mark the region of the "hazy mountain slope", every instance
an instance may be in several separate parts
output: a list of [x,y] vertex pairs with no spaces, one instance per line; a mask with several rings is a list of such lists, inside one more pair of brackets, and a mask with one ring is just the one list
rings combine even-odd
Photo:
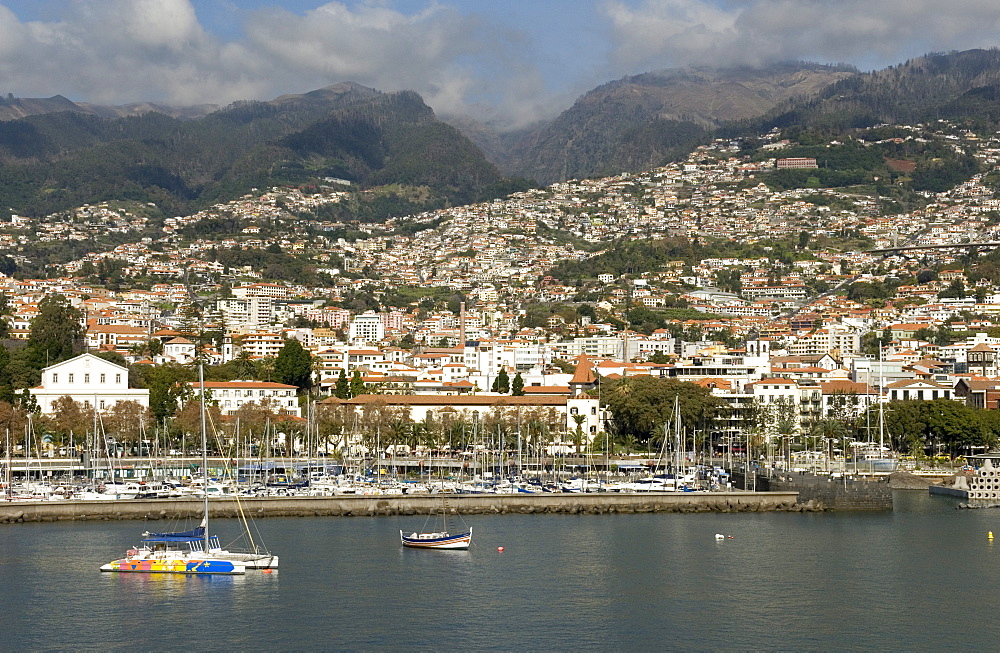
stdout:
[[176,106],[145,102],[122,105],[102,105],[72,101],[60,95],[47,98],[17,98],[9,95],[5,98],[0,96],[0,121],[9,121],[36,115],[41,115],[58,112],[70,111],[83,114],[89,114],[106,118],[115,118],[140,115],[155,112],[182,119],[192,119],[202,117],[219,109],[218,105],[210,104],[202,104],[190,106]]
[[828,87],[810,101],[787,104],[761,122],[764,127],[798,125],[837,128],[867,126],[881,123],[904,124],[944,118],[977,118],[984,112],[996,111],[995,102],[991,97],[1000,86],[1000,50],[992,49],[926,55],[886,69],[852,76]]
[[0,123],[0,188],[9,207],[28,215],[49,212],[88,202],[122,198],[157,202],[166,212],[180,212],[245,193],[249,188],[276,183],[304,183],[321,176],[345,177],[361,185],[403,183],[429,186],[438,201],[462,201],[499,180],[499,173],[464,136],[439,121],[416,93],[383,93],[353,84],[343,84],[301,95],[284,96],[271,102],[239,102],[200,119],[184,121],[155,113],[116,119],[65,111]]
[[49,98],[17,98],[9,94],[5,97],[0,97],[0,120],[14,120],[34,115],[62,111],[78,111],[83,113],[87,111],[61,95],[57,95]]
[[601,86],[589,92],[549,124],[524,136],[516,143],[504,164],[511,172],[545,181],[612,173],[655,166],[689,148],[706,136],[706,131],[724,122],[760,116],[793,97],[809,97],[830,84],[855,74],[846,68],[804,64],[786,64],[763,69],[695,70],[670,70],[627,77]]

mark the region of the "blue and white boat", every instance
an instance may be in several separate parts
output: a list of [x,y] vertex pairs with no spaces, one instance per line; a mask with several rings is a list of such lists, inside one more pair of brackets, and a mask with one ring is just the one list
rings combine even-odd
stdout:
[[441,518],[442,526],[441,531],[429,532],[414,532],[406,536],[401,529],[400,533],[401,543],[405,547],[428,549],[455,550],[468,550],[471,544],[472,528],[465,532],[453,535],[448,532],[447,518],[448,510],[446,501],[442,498]]
[[426,533],[413,533],[407,536],[400,530],[400,535],[403,546],[408,547],[430,549],[457,550],[467,550],[471,545],[472,528],[468,532],[452,535],[445,531]]

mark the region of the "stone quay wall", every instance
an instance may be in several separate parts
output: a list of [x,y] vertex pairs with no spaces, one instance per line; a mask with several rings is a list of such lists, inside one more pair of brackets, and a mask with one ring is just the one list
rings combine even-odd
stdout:
[[[825,476],[787,474],[781,477],[771,477],[757,476],[756,481],[756,491],[796,492],[802,505],[812,509],[846,511],[893,510],[892,488],[887,478],[874,479],[848,478],[832,478]],[[733,473],[733,486],[743,487],[743,474]]]
[[[634,494],[602,493],[481,495],[448,495],[445,504],[451,514],[590,514],[672,512],[676,513],[802,511],[812,509],[798,504],[796,492],[779,491],[775,492],[652,493]],[[279,497],[235,499],[212,498],[210,510],[213,517],[236,517],[240,511],[252,518],[286,516],[378,516],[432,514],[442,510],[441,495],[405,495],[397,496]],[[0,523],[39,522],[84,520],[146,520],[191,518],[201,515],[203,503],[200,499],[158,499],[151,500],[36,502],[16,502],[0,503]]]

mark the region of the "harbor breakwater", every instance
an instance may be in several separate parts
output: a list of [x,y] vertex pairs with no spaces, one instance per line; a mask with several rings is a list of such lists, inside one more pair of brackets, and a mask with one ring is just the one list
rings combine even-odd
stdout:
[[[815,511],[823,508],[814,504],[798,504],[796,492],[777,492],[646,493],[638,494],[598,493],[489,495],[448,495],[445,506],[450,514],[559,514],[653,513]],[[252,518],[301,516],[351,517],[432,514],[442,511],[441,495],[405,495],[401,496],[271,497],[238,499],[213,498],[210,507],[212,517],[238,517],[240,512]],[[201,499],[155,499],[150,500],[96,501],[64,501],[12,502],[0,504],[0,523],[40,522],[86,520],[147,520],[192,518],[201,516],[203,503]]]
[[892,486],[888,477],[870,478],[837,478],[804,474],[790,474],[768,478],[761,475],[747,483],[742,473],[733,473],[733,482],[736,487],[752,487],[759,491],[796,492],[801,503],[823,510],[847,510],[870,511],[893,510],[893,501]]

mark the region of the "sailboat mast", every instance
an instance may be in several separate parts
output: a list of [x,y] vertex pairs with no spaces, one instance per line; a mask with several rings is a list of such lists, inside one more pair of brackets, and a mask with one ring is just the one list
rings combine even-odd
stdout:
[[207,430],[205,404],[205,393],[203,363],[199,363],[199,381],[201,422],[202,454],[203,495],[204,495],[203,517],[204,533],[204,545],[206,553],[210,550],[209,539],[208,516],[209,512],[208,507],[208,483],[209,479],[207,465]]
[[11,468],[12,460],[12,456],[10,446],[10,431],[9,426],[6,429],[6,437],[5,448],[7,461],[5,473],[6,479],[6,487],[5,494],[7,497],[11,497],[13,493],[12,486],[12,472]]
[[884,373],[884,365],[882,355],[882,349],[880,345],[879,356],[879,368],[880,374],[879,399],[879,456],[883,455],[884,449],[884,415],[883,411],[884,403],[882,399],[882,395],[885,384]]

